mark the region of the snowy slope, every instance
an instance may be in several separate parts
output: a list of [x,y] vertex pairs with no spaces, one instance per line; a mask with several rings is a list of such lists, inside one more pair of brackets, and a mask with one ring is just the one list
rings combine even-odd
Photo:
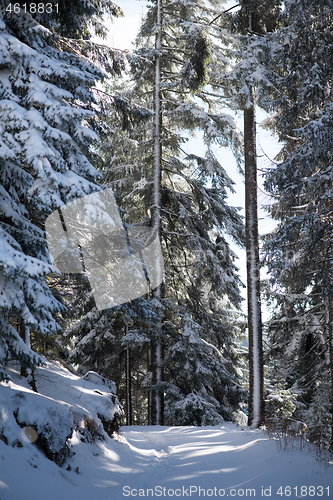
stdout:
[[[327,498],[333,494],[333,464],[329,464],[326,468],[308,453],[296,450],[279,451],[274,441],[261,431],[238,427],[232,424],[200,428],[194,427],[122,427],[119,437],[112,439],[105,435],[103,440],[82,441],[79,432],[75,431],[70,441],[71,449],[75,454],[61,467],[49,460],[30,441],[22,439],[23,447],[18,448],[7,445],[0,440],[0,500],[112,500],[139,497],[219,498],[230,496],[262,497],[267,496],[278,499],[288,496],[290,486],[290,498],[318,497]],[[50,365],[43,369],[45,387],[40,389],[48,396],[50,405],[75,403],[79,407],[78,387],[85,388],[87,392],[81,392],[81,407],[93,414],[98,414],[96,409],[88,408],[96,394],[94,386],[62,369],[59,365]],[[25,387],[19,385],[17,376],[10,386],[12,391],[28,391]],[[0,384],[0,395],[8,388],[9,384]],[[284,492],[282,497],[277,491]]]
[[20,376],[18,364],[14,362],[6,369],[12,380],[0,383],[0,438],[6,445],[16,448],[22,448],[27,442],[32,443],[44,452],[47,457],[59,465],[63,465],[66,460],[73,453],[71,441],[78,434],[81,441],[88,442],[104,439],[106,432],[110,435],[117,426],[116,417],[123,412],[115,394],[116,388],[114,383],[105,379],[94,372],[89,372],[83,377],[78,377],[67,370],[59,363],[49,362],[35,371],[35,383],[39,393],[34,392],[28,383],[28,379]]

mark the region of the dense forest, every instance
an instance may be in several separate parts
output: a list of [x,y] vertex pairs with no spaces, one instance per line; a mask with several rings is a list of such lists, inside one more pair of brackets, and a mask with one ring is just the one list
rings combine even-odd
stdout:
[[[225,421],[246,422],[255,427],[303,429],[307,438],[322,448],[333,450],[333,197],[332,136],[333,8],[330,0],[242,0],[235,4],[214,0],[147,0],[147,11],[142,20],[133,51],[108,48],[106,42],[108,19],[123,15],[121,8],[110,0],[71,0],[43,3],[0,1],[0,381],[10,378],[6,369],[13,360],[20,362],[21,373],[35,389],[34,370],[45,358],[57,360],[81,375],[91,370],[115,382],[119,399],[124,408],[123,425],[214,425]],[[97,279],[89,276],[89,251],[85,248],[86,234],[81,235],[75,248],[56,239],[60,260],[53,261],[47,231],[49,218],[55,213],[62,232],[69,234],[66,216],[70,207],[80,207],[80,224],[90,217],[84,201],[96,194],[95,226],[107,211],[105,192],[111,193],[117,208],[113,218],[122,233],[109,251],[101,252],[111,239],[100,236],[92,251],[103,253],[105,267],[115,262],[123,287],[118,298],[108,287],[110,305],[101,308],[96,299]],[[266,168],[264,189],[270,196],[269,212],[278,225],[275,231],[258,240],[256,109],[267,112],[266,127],[280,140],[281,152]],[[245,182],[245,219],[227,200],[235,185],[217,151],[231,150]],[[128,295],[138,268],[125,263],[124,254],[141,259],[148,234],[156,235],[155,248],[143,262],[144,291]],[[248,279],[242,284],[233,244],[246,249]],[[189,137],[195,137],[203,153],[188,152]],[[248,315],[243,315],[241,289],[247,287]],[[262,299],[270,310],[270,319],[263,324],[261,317]],[[267,268],[267,280],[260,282],[260,266]]]

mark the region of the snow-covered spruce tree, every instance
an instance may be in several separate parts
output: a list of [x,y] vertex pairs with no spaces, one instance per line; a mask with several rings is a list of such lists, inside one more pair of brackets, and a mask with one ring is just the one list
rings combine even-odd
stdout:
[[[165,394],[165,423],[216,423],[224,418],[231,418],[242,396],[235,343],[238,311],[241,299],[239,292],[240,283],[234,262],[235,257],[227,241],[227,235],[242,245],[244,236],[242,222],[236,210],[227,205],[227,189],[232,190],[232,182],[213,154],[213,143],[225,147],[229,146],[241,157],[241,141],[234,119],[218,107],[218,97],[207,84],[209,73],[204,61],[210,57],[222,67],[225,61],[202,29],[216,16],[216,10],[204,10],[195,4],[190,8],[182,2],[164,2],[162,4],[161,47],[158,51],[160,68],[157,73],[155,44],[157,7],[153,1],[140,31],[136,56],[132,59],[133,87],[123,98],[123,111],[128,105],[126,99],[137,104],[147,120],[136,127],[132,120],[124,121],[128,126],[126,147],[116,147],[112,137],[103,147],[110,166],[106,177],[126,215],[126,222],[152,226],[155,207],[154,197],[156,166],[156,138],[161,146],[160,201],[160,229],[165,269],[161,298],[152,295],[145,300],[151,316],[156,318],[152,326],[141,330],[147,339],[146,344],[152,355],[152,382],[155,390]],[[201,131],[204,138],[202,155],[186,154],[181,146],[186,142],[186,131],[190,134]],[[158,364],[154,352],[154,342],[158,335],[163,344],[160,363],[161,373],[159,382],[153,375]],[[154,94],[159,83],[161,121],[157,131],[155,120],[156,114]],[[133,322],[133,329],[140,330],[140,321]],[[215,64],[211,71],[213,79],[218,72]],[[216,27],[218,34],[224,35],[222,28]]]
[[67,337],[75,339],[75,348],[70,358],[70,362],[78,364],[78,371],[84,373],[90,370],[94,370],[114,381],[117,387],[117,395],[125,409],[125,418],[124,423],[141,424],[150,423],[148,412],[148,398],[147,385],[149,377],[148,371],[149,359],[149,339],[145,333],[157,322],[158,316],[152,312],[152,306],[149,301],[141,298],[105,311],[98,311],[94,307],[66,332]]
[[[157,322],[156,307],[144,298],[139,298],[106,311],[98,311],[96,307],[88,284],[79,291],[84,293],[84,298],[72,293],[72,287],[68,288],[71,296],[66,299],[69,309],[69,314],[66,319],[67,329],[65,338],[75,340],[74,350],[70,353],[69,361],[77,366],[79,372],[84,373],[89,369],[95,370],[116,382],[119,399],[123,402],[126,412],[124,423],[131,421],[136,424],[151,423],[151,418],[148,414],[147,383],[149,379],[148,369],[151,354],[148,345],[149,339],[144,332]],[[99,95],[103,101],[104,116],[108,116],[106,127],[113,132],[107,144],[108,154],[102,168],[105,184],[109,186],[114,175],[110,175],[109,163],[117,160],[125,163],[125,178],[118,185],[119,191],[115,193],[119,206],[129,188],[133,183],[132,174],[136,167],[130,164],[133,158],[137,161],[142,161],[138,152],[137,140],[144,134],[143,124],[153,115],[152,111],[136,105],[124,93],[125,83],[120,79],[107,86],[107,92],[99,90]],[[140,208],[134,204],[128,207],[128,213],[121,209],[120,213],[126,228],[129,220],[136,220],[134,215]],[[133,398],[132,412],[128,411],[127,404]],[[125,374],[132,373],[130,378]]]
[[[68,47],[71,45],[74,39],[82,41],[82,46],[90,46],[101,55],[100,46],[89,42],[94,34],[102,38],[106,37],[108,31],[105,24],[105,17],[117,17],[123,15],[122,9],[111,0],[68,0],[63,4],[53,0],[43,3],[26,2],[22,0],[13,3],[5,0],[1,0],[0,6],[5,16],[16,24],[19,15],[21,18],[22,10],[29,15],[19,29],[29,26],[31,18],[41,25],[60,36],[67,38]],[[107,47],[103,47],[104,52],[112,55],[112,51],[108,52]]]
[[265,416],[264,403],[264,378],[260,282],[257,183],[256,123],[256,106],[265,104],[267,100],[267,92],[270,88],[269,71],[266,65],[267,43],[265,34],[275,29],[281,1],[268,2],[264,0],[241,0],[237,14],[228,14],[234,31],[240,35],[235,46],[235,58],[236,64],[227,75],[222,77],[229,85],[224,84],[228,95],[233,96],[235,109],[243,110],[244,120],[245,203],[246,233],[247,279],[249,358],[249,389],[248,424],[257,427],[264,423]]
[[[300,2],[286,2],[282,19],[284,24],[273,37],[272,54],[277,92],[273,94],[272,106],[275,114],[270,123],[284,144],[276,165],[267,173],[266,188],[278,199],[272,213],[280,223],[276,232],[266,239],[265,250],[265,261],[270,269],[271,281],[277,294],[277,308],[269,330],[273,345],[279,354],[278,359],[285,358],[285,369],[280,371],[280,379],[298,395],[295,416],[303,420],[309,428],[309,436],[321,446],[332,449],[332,403],[333,359],[332,338],[332,176],[331,159],[332,97],[331,93],[333,49],[332,27],[332,14],[330,2],[320,1]],[[287,327],[289,340],[283,338]]]
[[94,154],[91,145],[97,137],[89,125],[96,126],[94,98],[90,89],[103,73],[85,59],[79,56],[77,48],[66,39],[59,37],[41,25],[27,11],[11,12],[1,8],[1,71],[0,121],[1,133],[0,169],[1,181],[1,219],[0,310],[1,332],[0,347],[1,378],[6,378],[5,366],[10,359],[18,359],[23,367],[33,367],[41,360],[23,341],[22,337],[29,340],[29,331],[45,334],[59,330],[59,326],[54,318],[54,313],[61,310],[62,306],[53,296],[45,281],[50,269],[44,230],[44,220],[52,210],[75,198],[80,197],[100,188],[94,182],[99,175],[91,163]]
[[269,338],[269,348],[267,354],[267,363],[269,368],[270,386],[267,391],[267,425],[275,429],[293,427],[295,419],[307,424],[306,437],[321,447],[328,448],[330,444],[330,422],[331,418],[330,397],[330,371],[329,360],[327,322],[325,307],[320,298],[306,295],[300,286],[297,291],[294,280],[292,287],[287,286],[287,277],[281,268],[280,286],[283,286],[283,292],[270,294],[269,301],[274,312],[267,326]]

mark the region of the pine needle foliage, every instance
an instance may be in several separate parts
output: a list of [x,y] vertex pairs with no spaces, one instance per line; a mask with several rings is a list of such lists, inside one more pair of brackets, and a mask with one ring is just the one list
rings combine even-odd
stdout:
[[[97,114],[98,104],[91,90],[97,80],[104,77],[103,71],[85,58],[71,40],[62,38],[50,29],[42,25],[23,7],[19,13],[9,12],[2,8],[0,15],[1,70],[0,111],[1,145],[0,157],[1,167],[1,187],[0,216],[1,237],[0,276],[0,318],[1,324],[0,349],[1,377],[7,377],[5,367],[9,360],[18,359],[23,367],[32,368],[43,360],[24,343],[29,331],[38,336],[61,331],[56,318],[58,313],[64,310],[64,305],[56,299],[46,282],[47,275],[52,272],[45,238],[44,225],[45,219],[53,210],[74,199],[100,189],[97,182],[101,175],[92,164],[98,162],[94,145],[97,140],[96,130],[100,129]],[[77,21],[85,23],[84,19],[78,14]]]
[[[211,99],[212,88],[208,86],[217,73],[213,62],[219,59],[221,69],[225,64],[216,48],[218,44],[208,32],[208,24],[216,12],[213,6],[207,10],[200,5],[163,1],[161,76],[162,127],[159,133],[162,150],[161,201],[161,240],[165,268],[162,297],[157,299],[152,294],[110,313],[110,318],[122,311],[124,336],[126,323],[129,329],[122,346],[136,354],[141,364],[144,378],[141,384],[141,393],[148,408],[153,390],[163,392],[165,399],[165,423],[205,425],[233,419],[245,394],[240,385],[240,360],[235,345],[241,329],[239,321],[241,298],[239,289],[242,285],[237,273],[236,258],[229,245],[229,237],[242,246],[244,241],[244,226],[237,210],[227,204],[228,191],[233,191],[233,182],[214,154],[214,146],[231,147],[240,163],[242,140],[235,119],[224,109],[219,107],[219,95]],[[125,223],[151,227],[153,223],[153,180],[155,164],[154,147],[154,108],[156,3],[152,1],[137,38],[137,49],[130,59],[132,78],[123,92],[119,93],[121,82],[116,82],[106,90],[104,109],[109,109],[111,134],[101,147],[107,166],[104,171],[106,184],[113,189]],[[157,382],[153,379],[155,358],[150,360],[158,323],[162,333],[163,353],[163,379]],[[92,324],[90,331],[78,332],[77,359],[84,364],[95,348]],[[196,133],[203,138],[202,155],[186,150],[189,137]],[[118,354],[120,370],[124,373],[124,350]],[[138,382],[137,365],[132,365],[132,381]],[[84,337],[87,341],[85,353],[79,348]],[[221,27],[215,27],[214,32],[222,33]]]
[[297,394],[295,417],[302,419],[308,427],[308,436],[323,448],[332,448],[332,382],[333,378],[332,349],[332,242],[331,135],[330,131],[332,119],[331,92],[332,70],[329,62],[333,58],[332,13],[330,2],[297,2],[286,2],[281,18],[283,25],[270,40],[272,59],[274,63],[271,109],[276,113],[269,121],[283,143],[277,164],[267,172],[266,187],[277,200],[272,207],[273,216],[280,221],[277,230],[265,240],[265,258],[270,272],[275,310],[269,329],[272,346],[285,361],[279,371],[279,380]]

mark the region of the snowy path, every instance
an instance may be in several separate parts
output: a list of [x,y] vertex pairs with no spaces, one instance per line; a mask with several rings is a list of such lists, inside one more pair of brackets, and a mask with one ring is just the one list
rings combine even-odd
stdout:
[[[48,460],[31,445],[27,448],[15,449],[6,446],[0,440],[0,500],[119,500],[127,498],[185,498],[258,497],[268,496],[271,492],[270,498],[285,499],[290,491],[286,487],[291,487],[291,498],[317,497],[328,498],[333,494],[333,465],[326,468],[306,452],[292,451],[278,451],[276,444],[262,432],[237,427],[231,423],[223,426],[199,428],[191,427],[123,427],[120,439],[96,444],[74,443],[75,455],[68,461],[72,470],[66,470],[67,464],[62,469]],[[283,494],[277,494],[281,485]],[[75,473],[75,467],[79,467],[79,474]],[[309,491],[309,485],[316,488]]]
[[[301,497],[300,486],[323,486],[323,497],[328,494],[327,486],[331,486],[333,495],[333,471],[326,470],[308,454],[294,450],[287,452],[278,451],[275,442],[271,440],[262,432],[246,429],[242,430],[231,424],[221,427],[199,428],[143,428],[124,428],[124,436],[129,446],[136,455],[139,472],[126,483],[136,489],[138,496],[140,488],[147,495],[147,489],[152,488],[155,494],[161,492],[163,496],[177,496],[187,497],[186,492],[193,498],[231,496],[255,496],[265,496],[262,492],[271,493],[271,498],[282,498],[277,493],[280,486],[292,488],[292,496],[296,497],[295,487],[298,486],[297,496]],[[127,488],[117,498],[124,498],[131,490]],[[134,491],[127,497],[134,497]],[[315,492],[320,495],[321,488]]]

